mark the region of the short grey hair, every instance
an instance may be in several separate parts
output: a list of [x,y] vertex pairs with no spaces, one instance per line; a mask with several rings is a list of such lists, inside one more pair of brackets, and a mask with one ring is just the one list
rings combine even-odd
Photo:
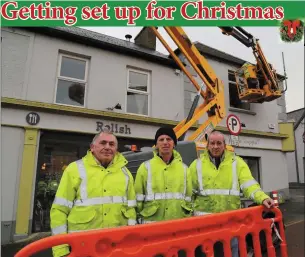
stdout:
[[94,144],[98,137],[102,134],[106,134],[113,135],[115,139],[116,144],[118,147],[118,142],[117,138],[114,134],[113,132],[108,129],[104,129],[102,130],[97,134],[96,134],[92,140],[91,144]]
[[209,137],[212,135],[222,135],[224,139],[224,141],[222,142],[226,143],[225,140],[224,132],[223,134],[222,132],[215,130],[214,130],[208,135],[207,142],[208,144],[209,142]]

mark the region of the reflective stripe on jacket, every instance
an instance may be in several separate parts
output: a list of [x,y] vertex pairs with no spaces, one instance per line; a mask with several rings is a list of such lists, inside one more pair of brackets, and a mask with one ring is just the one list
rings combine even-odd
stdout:
[[191,205],[192,186],[191,181],[190,172],[187,166],[183,162],[179,153],[174,150],[174,158],[171,163],[167,164],[154,152],[154,157],[150,160],[141,164],[137,172],[135,183],[135,187],[137,199],[137,207],[140,223],[149,223],[159,221],[182,218],[190,216],[192,212]]
[[[106,168],[99,165],[89,150],[87,155],[80,160],[72,163],[66,168],[61,179],[50,213],[52,234],[54,235],[59,234],[76,232],[128,225],[136,225],[136,198],[134,188],[134,180],[129,170],[125,167],[127,160],[119,153],[116,154],[112,163]],[[52,248],[54,257],[64,256],[70,252],[66,244]]]
[[211,213],[215,213],[239,209],[241,204],[240,199],[240,189],[244,192],[245,197],[253,199],[256,203],[261,204],[268,196],[263,192],[258,183],[253,177],[247,164],[243,160],[243,159],[228,151],[225,151],[223,160],[220,164],[218,170],[211,161],[208,152],[205,151],[200,158],[194,161],[190,166],[191,173],[192,177],[193,189],[196,193],[194,204],[194,215],[196,216]]

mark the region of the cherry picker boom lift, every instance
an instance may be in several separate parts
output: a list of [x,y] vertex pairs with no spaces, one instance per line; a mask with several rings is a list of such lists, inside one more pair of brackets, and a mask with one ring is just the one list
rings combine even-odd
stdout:
[[235,72],[237,87],[240,100],[246,100],[249,102],[258,103],[269,102],[281,97],[286,90],[281,90],[279,86],[276,71],[274,70],[272,65],[268,63],[257,39],[256,39],[249,33],[240,27],[220,27],[224,35],[232,36],[235,38],[247,47],[251,47],[256,60],[257,64],[252,66],[254,69],[254,76],[260,79],[259,89],[249,89],[247,82],[243,76],[241,84],[245,83],[246,85],[245,92],[241,91],[243,87],[239,85],[238,74],[244,74],[244,72],[240,69]]

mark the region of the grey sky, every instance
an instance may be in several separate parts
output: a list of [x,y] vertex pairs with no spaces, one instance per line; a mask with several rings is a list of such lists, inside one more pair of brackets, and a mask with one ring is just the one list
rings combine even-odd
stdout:
[[[286,92],[286,104],[287,112],[304,107],[304,41],[296,43],[286,43],[282,42],[279,36],[279,28],[273,27],[244,27],[247,31],[260,40],[260,44],[268,61],[274,65],[279,74],[284,74],[282,58],[282,52],[284,52],[285,64],[286,68],[288,89]],[[224,36],[218,27],[183,27],[183,28],[192,41],[198,41],[212,47],[248,61],[254,62],[254,56],[250,48],[247,48],[232,37]],[[84,28],[118,38],[125,39],[125,34],[132,34],[132,41],[141,29],[141,27],[86,27]],[[162,27],[158,30],[167,41],[174,50],[176,47]],[[163,46],[158,40],[157,50],[163,53],[168,54],[167,50]]]

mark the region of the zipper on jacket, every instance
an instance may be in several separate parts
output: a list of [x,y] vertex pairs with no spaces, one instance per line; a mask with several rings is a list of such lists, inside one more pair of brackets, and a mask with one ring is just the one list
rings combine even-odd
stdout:
[[[165,175],[165,171],[167,171],[169,165],[167,164],[166,163],[166,167],[167,168],[163,169],[162,174],[163,172],[163,180],[164,182],[163,187],[166,194],[166,186]],[[164,199],[165,204],[164,205],[164,211],[163,216],[165,217],[167,205],[167,199]]]

